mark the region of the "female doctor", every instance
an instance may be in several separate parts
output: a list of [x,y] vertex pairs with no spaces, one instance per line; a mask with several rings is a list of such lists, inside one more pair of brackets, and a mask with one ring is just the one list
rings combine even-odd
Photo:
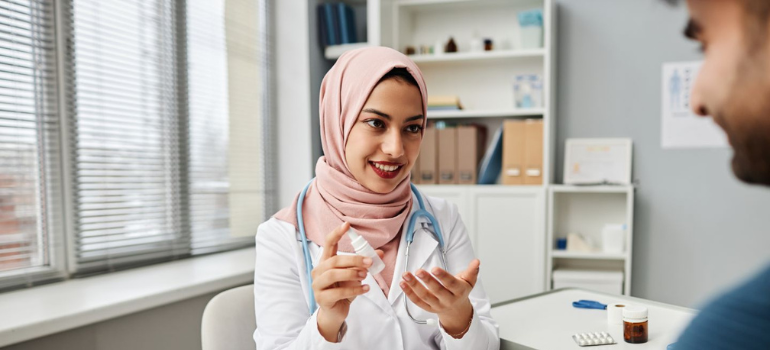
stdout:
[[[316,176],[292,204],[258,227],[256,239],[255,297],[257,329],[253,335],[258,349],[499,349],[498,327],[490,315],[490,304],[478,278],[480,262],[475,258],[467,232],[455,206],[442,199],[424,196],[410,187],[410,171],[417,159],[426,122],[427,92],[421,71],[409,58],[394,50],[380,46],[350,51],[342,55],[323,79],[320,96],[321,139],[324,155],[316,164]],[[346,234],[350,227],[368,241],[385,262],[385,270],[374,276],[367,272],[373,260],[356,255]],[[407,252],[407,233],[411,216],[415,216],[413,242]],[[423,207],[434,221],[426,215],[414,215]]]

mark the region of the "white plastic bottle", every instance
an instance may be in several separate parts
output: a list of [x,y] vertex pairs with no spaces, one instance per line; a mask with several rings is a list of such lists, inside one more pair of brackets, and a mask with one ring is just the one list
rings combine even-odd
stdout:
[[351,228],[350,228],[347,233],[351,241],[357,255],[367,257],[372,259],[373,263],[367,270],[373,275],[379,274],[383,270],[385,266],[384,262],[380,258],[379,256],[371,246],[364,238],[359,235]]

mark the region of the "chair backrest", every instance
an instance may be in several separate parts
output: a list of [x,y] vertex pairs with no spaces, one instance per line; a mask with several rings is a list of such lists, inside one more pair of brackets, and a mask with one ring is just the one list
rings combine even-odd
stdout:
[[254,350],[256,346],[252,336],[256,328],[253,284],[222,291],[209,301],[203,313],[201,330],[202,350]]

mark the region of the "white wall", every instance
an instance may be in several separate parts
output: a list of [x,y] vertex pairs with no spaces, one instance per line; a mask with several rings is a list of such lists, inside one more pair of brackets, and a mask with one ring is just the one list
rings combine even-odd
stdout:
[[201,349],[201,335],[200,330],[202,313],[207,303],[217,292],[201,296],[94,324],[58,333],[2,348],[4,350],[134,350],[138,349],[151,350],[182,350]]
[[311,158],[312,142],[311,126],[309,54],[308,31],[308,1],[284,0],[274,0],[274,28],[275,36],[273,44],[275,50],[273,59],[275,70],[277,127],[278,175],[278,207],[282,208],[291,204],[297,194],[312,176],[314,163]]
[[632,295],[696,308],[716,293],[751,275],[770,260],[770,217],[766,214],[770,205],[770,191],[766,188],[742,184],[732,175],[729,163],[733,151],[726,149],[667,150],[661,149],[661,64],[668,61],[701,60],[695,43],[687,42],[681,34],[687,18],[685,7],[671,8],[661,0],[624,1],[610,0],[557,0],[559,7],[558,107],[556,176],[559,181],[563,171],[564,139],[574,137],[631,137],[634,142],[634,178],[640,182],[636,192]]

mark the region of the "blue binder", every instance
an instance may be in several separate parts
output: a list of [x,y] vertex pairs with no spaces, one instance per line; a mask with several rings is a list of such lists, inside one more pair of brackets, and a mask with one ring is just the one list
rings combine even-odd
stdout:
[[503,128],[502,125],[496,132],[482,160],[478,180],[478,184],[496,184],[501,173],[502,168]]
[[339,28],[339,22],[337,17],[336,12],[332,4],[327,3],[323,5],[325,14],[326,21],[326,25],[328,37],[328,45],[336,45],[340,44],[338,32]]
[[340,25],[339,24],[340,30],[340,44],[347,44],[352,43],[349,33],[348,17],[346,9],[348,6],[343,3],[338,3],[334,5],[336,5],[337,13],[339,19]]

